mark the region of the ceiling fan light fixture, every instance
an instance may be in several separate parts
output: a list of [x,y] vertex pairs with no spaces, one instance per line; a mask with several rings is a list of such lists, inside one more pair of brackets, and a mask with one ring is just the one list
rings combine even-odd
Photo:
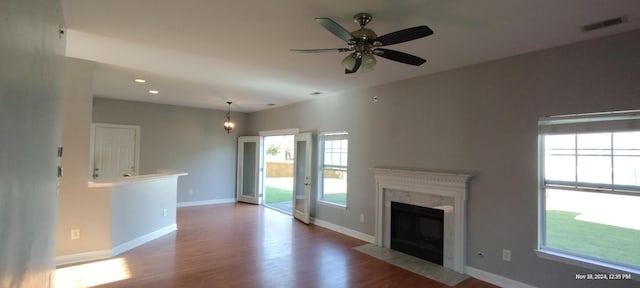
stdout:
[[345,57],[342,61],[342,65],[348,70],[353,70],[356,64],[356,58],[354,54],[352,53]]
[[362,72],[366,72],[373,71],[377,62],[375,57],[373,54],[369,53],[364,53],[362,57],[362,64],[361,68],[360,68]]
[[308,53],[339,52],[347,52],[351,53],[340,62],[345,68],[345,74],[351,74],[357,72],[361,67],[363,71],[373,71],[377,62],[375,56],[379,56],[383,58],[405,64],[417,66],[424,64],[426,60],[414,55],[390,49],[380,48],[386,46],[407,42],[429,36],[435,33],[428,26],[424,25],[407,28],[379,36],[372,30],[365,27],[372,19],[371,13],[359,13],[354,16],[354,20],[360,27],[360,29],[350,32],[333,20],[325,17],[321,18],[315,18],[316,22],[329,32],[346,42],[347,48],[304,49],[289,49],[292,51]]

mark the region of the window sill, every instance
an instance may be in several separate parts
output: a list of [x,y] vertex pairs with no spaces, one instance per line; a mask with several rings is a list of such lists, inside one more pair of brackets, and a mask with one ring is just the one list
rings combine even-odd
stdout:
[[345,205],[339,204],[332,202],[327,201],[320,199],[318,200],[318,204],[319,204],[332,207],[335,208],[342,209],[346,210],[347,206]]
[[640,270],[636,270],[631,268],[605,263],[599,261],[581,258],[576,256],[569,255],[558,252],[539,249],[534,250],[538,257],[549,260],[559,262],[597,271],[604,273],[615,274],[617,276],[623,274],[631,275],[632,279],[637,281],[640,280]]

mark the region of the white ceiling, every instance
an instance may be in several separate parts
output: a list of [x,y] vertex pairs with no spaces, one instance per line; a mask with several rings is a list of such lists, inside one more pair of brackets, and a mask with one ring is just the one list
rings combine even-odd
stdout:
[[[640,0],[562,0],[558,1],[506,0],[361,0],[355,1],[333,0],[215,0],[62,0],[67,30],[67,56],[99,62],[94,79],[94,92],[96,96],[227,110],[226,101],[233,101],[232,110],[246,112],[268,109],[269,102],[279,106],[355,89],[373,86],[570,43],[619,33],[640,28]],[[426,25],[436,32],[432,36],[387,47],[427,59],[426,63],[419,67],[402,64],[379,58],[375,71],[345,75],[340,62],[347,54],[335,53],[310,54],[290,52],[289,48],[345,48],[344,42],[316,23],[315,17],[330,17],[351,32],[359,27],[351,19],[359,11],[373,14],[373,21],[367,26],[379,35],[419,25]],[[579,26],[619,16],[626,16],[628,21],[620,25],[586,33]],[[134,78],[146,78],[147,84],[133,83]],[[160,90],[158,95],[148,94],[149,89]],[[324,93],[320,95],[309,95],[316,91]]]

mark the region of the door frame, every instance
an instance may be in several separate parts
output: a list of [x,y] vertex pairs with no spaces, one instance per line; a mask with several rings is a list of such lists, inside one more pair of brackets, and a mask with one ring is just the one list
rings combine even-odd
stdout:
[[[310,224],[311,194],[313,182],[313,171],[314,167],[313,163],[313,135],[309,132],[295,134],[294,139],[294,161],[293,194],[292,213],[295,219],[299,220],[306,224]],[[304,197],[303,205],[304,211],[298,210],[296,205],[298,192],[297,189],[301,187],[305,191],[301,192]],[[298,154],[298,142],[305,142],[304,166],[300,167],[301,155]],[[299,176],[298,172],[302,172],[304,174]],[[302,171],[297,170],[302,167]],[[298,182],[301,181],[302,186]],[[300,178],[302,176],[305,178]]]
[[[262,148],[263,148],[262,139],[260,136],[240,136],[237,138],[236,181],[236,201],[259,205],[262,205],[262,189],[261,191],[263,169],[261,160]],[[256,143],[255,152],[255,160],[253,161],[255,166],[255,174],[252,178],[254,183],[253,196],[243,194],[245,178],[244,172],[245,156],[244,143]]]
[[[260,138],[260,144],[264,146],[264,138],[271,136],[284,136],[295,135],[299,134],[299,128],[290,128],[288,129],[268,130],[259,132],[258,135]],[[266,164],[264,155],[265,151],[264,147],[261,147],[261,151],[259,156],[260,160],[260,165],[262,174],[260,176],[260,185],[259,189],[261,198],[265,197],[264,184],[264,178],[266,174],[264,170],[266,168]],[[292,217],[294,208],[293,197],[292,199]],[[264,203],[264,198],[260,200]]]
[[[294,219],[298,219],[304,223],[308,224],[310,220],[313,189],[314,173],[314,155],[313,146],[314,137],[312,132],[306,132],[300,133],[299,128],[292,128],[290,129],[282,129],[276,130],[260,131],[257,136],[244,136],[238,137],[236,188],[236,201],[244,202],[262,205],[264,204],[264,194],[265,160],[264,137],[275,136],[294,136],[294,154],[296,158],[298,157],[296,149],[296,143],[300,136],[303,136],[304,140],[308,142],[307,153],[305,157],[306,171],[309,175],[308,181],[308,185],[305,185],[305,207],[306,213],[299,214],[295,212],[301,212],[296,210],[295,204],[296,190],[292,191],[291,208],[292,208],[291,215]],[[256,180],[258,188],[257,195],[259,195],[257,201],[243,201],[240,197],[243,178],[242,171],[242,165],[241,161],[245,161],[240,143],[246,139],[248,140],[253,138],[252,142],[258,142],[258,147],[257,172],[258,176]],[[294,175],[296,164],[294,160]],[[294,187],[296,180],[294,176]]]
[[135,134],[134,141],[134,150],[135,155],[134,158],[134,171],[137,176],[139,174],[140,136],[141,130],[141,126],[137,125],[128,125],[105,123],[96,122],[91,124],[90,139],[90,159],[88,175],[89,179],[93,179],[94,160],[95,146],[95,132],[96,128],[111,128],[130,129],[134,130]]

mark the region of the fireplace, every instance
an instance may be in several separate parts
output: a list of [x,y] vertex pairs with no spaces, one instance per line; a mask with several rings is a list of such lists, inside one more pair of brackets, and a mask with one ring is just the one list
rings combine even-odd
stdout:
[[396,202],[391,202],[390,236],[391,237],[390,248],[443,266],[444,220],[444,211],[442,210],[418,206]]
[[442,212],[442,261],[441,265],[460,273],[465,273],[466,235],[466,202],[470,175],[449,173],[379,168],[374,168],[376,195],[376,224],[375,228],[376,244],[382,247],[391,248],[391,230],[392,206],[393,202],[418,206],[422,208],[431,208]]

